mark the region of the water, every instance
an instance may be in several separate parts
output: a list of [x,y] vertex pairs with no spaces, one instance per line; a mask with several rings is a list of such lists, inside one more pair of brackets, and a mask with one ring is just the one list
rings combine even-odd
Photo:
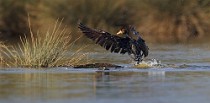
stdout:
[[78,69],[62,67],[62,68],[33,69],[29,68],[0,68],[0,103],[85,103],[125,103],[129,102],[136,103],[196,103],[200,102],[205,103],[209,103],[210,99],[210,47],[207,45],[160,45],[158,46],[150,46],[150,55],[146,63],[151,62],[149,63],[158,64],[149,60],[152,59],[159,60],[161,61],[160,65],[153,65],[146,69],[142,69],[134,67],[130,58],[126,55],[121,55],[108,53],[100,48],[94,48],[94,50],[87,50],[83,52],[90,52],[90,56],[86,60],[92,59],[99,62],[108,62],[124,66],[124,68],[110,68],[110,70],[99,70],[96,68],[85,69],[85,68]]

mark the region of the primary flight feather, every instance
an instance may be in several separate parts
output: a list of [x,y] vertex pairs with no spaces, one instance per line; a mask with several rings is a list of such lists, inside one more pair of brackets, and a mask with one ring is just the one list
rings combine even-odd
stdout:
[[125,37],[121,37],[116,35],[113,35],[105,31],[96,29],[92,29],[88,27],[81,23],[80,22],[78,28],[82,31],[85,36],[94,41],[95,41],[96,44],[98,44],[103,47],[107,50],[108,50],[114,53],[118,53],[123,54],[128,53],[129,55],[133,54],[134,56],[134,60],[138,62],[142,61],[142,57],[144,57],[148,56],[148,48],[146,45],[144,40],[143,40],[139,35],[137,39],[134,39],[128,34],[133,33],[136,35],[135,33],[137,33],[133,27],[131,26],[123,27],[120,31],[121,34],[125,34],[126,35]]

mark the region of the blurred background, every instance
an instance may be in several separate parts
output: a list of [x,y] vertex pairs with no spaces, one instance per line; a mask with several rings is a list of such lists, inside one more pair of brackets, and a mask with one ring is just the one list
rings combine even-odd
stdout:
[[[114,34],[118,31],[121,25],[126,24],[130,24],[135,26],[145,40],[150,43],[195,43],[206,42],[210,41],[210,0],[0,0],[0,40],[9,43],[15,43],[19,41],[19,37],[26,35],[26,36],[30,35],[29,32],[28,18],[30,18],[32,28],[33,32],[43,32],[47,30],[57,19],[63,19],[62,24],[64,26],[66,26],[70,34],[74,39],[82,35],[79,31],[77,27],[78,20],[91,27],[102,29]],[[86,39],[82,38],[81,42]]]

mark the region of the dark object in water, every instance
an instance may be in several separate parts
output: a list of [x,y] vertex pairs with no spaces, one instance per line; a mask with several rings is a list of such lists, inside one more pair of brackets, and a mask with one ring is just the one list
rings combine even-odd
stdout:
[[122,68],[122,66],[112,64],[108,63],[91,63],[89,64],[75,65],[72,67],[77,68],[107,68],[105,69],[110,68]]
[[[102,30],[92,29],[86,26],[81,23],[80,22],[78,27],[85,35],[85,36],[91,39],[101,46],[105,48],[105,49],[110,51],[114,53],[118,53],[123,54],[127,53],[130,55],[134,55],[134,60],[137,61],[138,65],[142,60],[142,57],[144,57],[148,56],[148,48],[145,43],[145,42],[140,36],[138,32],[136,32],[133,26],[125,26],[116,34],[121,34],[125,35],[125,37],[121,37],[116,35],[113,35],[107,32]],[[137,36],[137,39],[132,38],[131,34],[135,34],[133,35]]]

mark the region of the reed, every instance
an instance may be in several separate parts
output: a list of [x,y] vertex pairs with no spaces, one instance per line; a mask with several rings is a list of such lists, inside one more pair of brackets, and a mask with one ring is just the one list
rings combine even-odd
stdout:
[[1,67],[5,66],[6,62],[5,64],[4,54],[7,49],[8,51],[8,46],[7,46],[2,42],[0,42],[0,65]]
[[58,61],[62,59],[67,50],[71,37],[69,35],[65,35],[66,33],[66,29],[61,27],[61,21],[60,23],[57,21],[52,29],[48,29],[44,34],[38,32],[35,34],[31,31],[30,22],[29,20],[30,33],[30,37],[26,38],[27,37],[20,37],[20,43],[17,47],[13,47],[8,53],[10,54],[8,55],[12,62],[11,65],[15,66],[34,67],[51,67],[56,66]]
[[[8,60],[7,62],[9,66],[20,67],[53,67],[63,65],[63,63],[69,63],[72,65],[74,64],[76,59],[74,58],[78,58],[76,62],[78,62],[86,55],[80,56],[72,55],[67,57],[67,52],[70,46],[73,46],[74,44],[79,38],[70,43],[71,37],[71,35],[67,34],[66,31],[65,27],[62,27],[62,22],[56,21],[56,22],[53,28],[49,28],[44,34],[37,32],[35,35],[31,30],[30,23],[30,19],[29,21],[30,33],[30,37],[26,38],[27,37],[20,37],[20,43],[17,47],[13,46],[9,49],[5,49],[4,54],[7,56]],[[83,47],[82,47],[74,54],[79,53],[79,51],[83,49]]]

